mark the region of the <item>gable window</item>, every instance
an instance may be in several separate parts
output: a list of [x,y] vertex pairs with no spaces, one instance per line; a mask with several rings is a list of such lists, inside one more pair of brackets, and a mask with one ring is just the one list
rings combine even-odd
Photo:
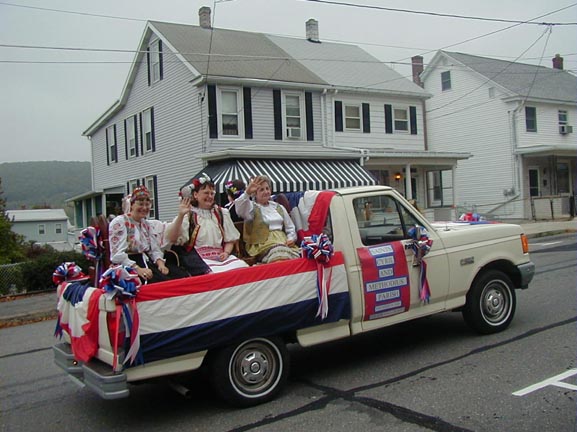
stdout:
[[526,131],[529,132],[537,132],[537,127],[536,108],[534,107],[527,107],[529,106],[525,107],[525,113]]
[[144,152],[151,152],[155,150],[154,124],[154,117],[153,108],[150,108],[143,111],[141,120],[142,134],[142,139],[144,147]]
[[154,39],[150,44],[148,48],[149,77],[149,82],[154,83],[159,81],[163,79],[162,51],[162,43],[159,39]]
[[38,234],[41,235],[45,235],[46,233],[46,228],[45,224],[39,224],[38,227]]
[[127,157],[133,157],[137,156],[137,137],[136,133],[137,123],[137,119],[136,115],[130,117],[125,120],[126,136],[126,141]]
[[403,131],[408,132],[408,124],[409,120],[408,115],[408,110],[403,108],[394,108],[394,127],[395,131]]
[[303,116],[302,100],[301,96],[297,94],[285,94],[284,103],[285,101],[285,138],[292,139],[302,139],[303,135],[303,123],[302,114]]
[[345,117],[345,130],[361,130],[361,112],[360,105],[345,105],[344,109]]
[[57,234],[61,234],[62,232],[62,224],[60,223],[56,223],[55,226],[55,233]]
[[240,137],[240,114],[241,110],[240,105],[241,98],[239,89],[222,89],[220,92],[220,103],[222,134],[225,137]]
[[108,164],[117,162],[117,151],[116,132],[116,128],[114,124],[113,126],[109,126],[106,130],[106,134],[107,156],[107,160]]
[[450,90],[452,88],[451,81],[451,75],[450,71],[446,71],[441,73],[441,81],[442,91]]

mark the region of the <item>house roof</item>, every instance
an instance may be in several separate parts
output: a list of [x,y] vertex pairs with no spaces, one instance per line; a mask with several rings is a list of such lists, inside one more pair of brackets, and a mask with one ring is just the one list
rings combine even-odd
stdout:
[[214,82],[229,79],[274,86],[285,85],[289,86],[300,85],[305,88],[332,88],[363,92],[375,92],[426,99],[431,96],[421,88],[357,46],[330,42],[314,42],[304,39],[268,35],[260,33],[214,28],[208,29],[198,26],[154,21],[147,23],[134,61],[119,99],[87,129],[82,134],[89,136],[100,127],[124,105],[131,89],[139,65],[144,58],[150,35],[155,34],[162,40],[167,52],[171,50],[191,70],[191,81],[201,78]]
[[[511,92],[513,96],[549,101],[577,103],[577,77],[567,71],[551,68],[484,57],[454,52],[439,51],[427,69],[429,70],[435,67],[440,56],[445,56],[467,67]],[[425,70],[424,78],[427,72]]]
[[63,209],[32,209],[30,210],[6,210],[7,217],[15,222],[31,222],[64,221],[68,220],[68,217]]

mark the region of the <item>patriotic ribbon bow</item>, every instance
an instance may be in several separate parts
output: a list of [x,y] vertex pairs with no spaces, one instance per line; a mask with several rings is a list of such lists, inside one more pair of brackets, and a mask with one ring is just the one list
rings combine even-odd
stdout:
[[130,364],[136,364],[143,363],[142,355],[140,348],[139,316],[135,298],[141,285],[141,282],[137,274],[136,270],[130,267],[116,266],[108,269],[102,276],[99,282],[99,286],[104,290],[106,299],[116,299],[116,331],[114,345],[114,355],[113,368],[116,370],[118,356],[118,343],[120,328],[120,319],[124,319],[125,337],[125,342],[130,337],[130,347],[125,357],[124,364],[130,361]]
[[419,293],[420,300],[425,303],[429,303],[431,293],[429,284],[427,278],[427,263],[423,258],[428,254],[431,248],[433,241],[429,238],[427,230],[423,227],[417,225],[409,229],[408,233],[412,240],[411,248],[413,251],[415,257],[413,263],[414,266],[420,266]]
[[52,276],[52,279],[55,285],[59,285],[63,282],[68,281],[73,281],[86,280],[88,277],[83,273],[81,268],[73,262],[64,262],[55,269]]
[[317,294],[319,302],[319,307],[317,311],[316,317],[320,316],[323,321],[328,316],[328,298],[332,274],[332,267],[329,267],[328,272],[326,270],[327,265],[334,254],[334,247],[326,234],[308,236],[301,242],[302,257],[315,260],[317,267]]

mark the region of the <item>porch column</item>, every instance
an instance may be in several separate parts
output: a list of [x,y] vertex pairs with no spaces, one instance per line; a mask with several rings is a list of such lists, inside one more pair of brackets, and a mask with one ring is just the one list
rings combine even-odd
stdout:
[[456,220],[458,219],[457,210],[457,193],[456,172],[456,164],[454,164],[451,171],[452,175],[452,220]]
[[405,185],[406,199],[409,200],[413,198],[412,190],[411,173],[411,164],[407,163],[405,167]]

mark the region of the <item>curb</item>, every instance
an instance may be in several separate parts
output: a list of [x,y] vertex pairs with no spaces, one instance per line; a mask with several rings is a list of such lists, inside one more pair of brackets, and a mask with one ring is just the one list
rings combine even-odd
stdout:
[[0,318],[0,329],[3,328],[13,327],[37,322],[56,319],[59,313],[55,309],[48,311],[37,311],[5,317]]
[[546,237],[556,235],[569,233],[573,233],[577,232],[577,230],[573,229],[564,229],[560,230],[555,230],[551,231],[534,233],[530,234],[526,234],[527,239]]

